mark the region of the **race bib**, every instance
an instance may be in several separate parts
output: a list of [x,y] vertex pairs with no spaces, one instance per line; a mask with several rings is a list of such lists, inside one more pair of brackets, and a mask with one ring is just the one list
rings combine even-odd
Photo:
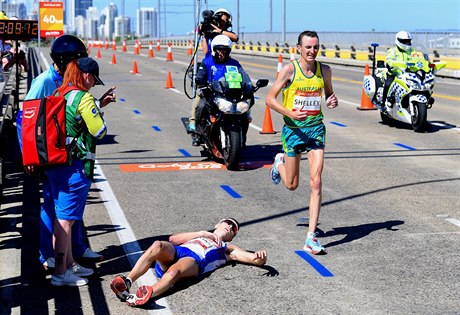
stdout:
[[322,100],[321,95],[321,91],[305,91],[297,90],[295,93],[294,98],[293,111],[298,110],[307,112],[308,115],[317,115],[320,113]]

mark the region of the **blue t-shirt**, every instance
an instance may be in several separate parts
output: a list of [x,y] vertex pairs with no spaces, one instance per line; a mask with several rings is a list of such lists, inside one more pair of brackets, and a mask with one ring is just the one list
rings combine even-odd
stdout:
[[55,70],[52,65],[48,70],[43,72],[32,81],[30,89],[27,94],[24,100],[37,99],[52,95],[53,92],[62,84],[63,80],[62,76]]

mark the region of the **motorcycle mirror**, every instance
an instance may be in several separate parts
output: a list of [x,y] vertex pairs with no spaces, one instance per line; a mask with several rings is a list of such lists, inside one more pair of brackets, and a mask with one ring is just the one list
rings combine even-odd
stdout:
[[269,81],[268,79],[260,79],[256,82],[256,86],[259,88],[264,87],[268,85]]

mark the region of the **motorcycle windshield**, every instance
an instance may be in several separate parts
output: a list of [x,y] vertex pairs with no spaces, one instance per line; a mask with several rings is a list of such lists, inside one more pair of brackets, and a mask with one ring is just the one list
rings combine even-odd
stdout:
[[225,75],[218,80],[213,81],[211,84],[212,90],[216,93],[224,95],[232,95],[234,98],[236,94],[243,95],[247,95],[248,93],[252,93],[252,83],[248,75],[244,72],[239,72],[237,73],[225,73]]

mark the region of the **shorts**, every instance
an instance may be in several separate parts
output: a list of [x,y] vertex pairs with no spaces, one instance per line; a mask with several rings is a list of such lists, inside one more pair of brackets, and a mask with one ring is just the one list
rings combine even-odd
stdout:
[[[202,273],[202,268],[200,268],[200,266],[202,259],[196,254],[191,250],[188,248],[175,245],[174,244],[175,252],[175,256],[174,261],[176,262],[181,258],[186,257],[190,257],[192,258],[196,261],[199,268],[199,275],[203,274]],[[165,271],[162,270],[160,266],[156,261],[155,264],[155,271],[158,278],[160,278],[164,275]]]
[[281,137],[283,148],[284,153],[289,157],[294,157],[303,152],[308,152],[315,149],[321,149],[325,147],[325,142],[326,130],[325,126],[322,122],[317,125],[307,127],[299,128],[292,128],[288,126],[284,125],[282,131]]
[[55,207],[56,217],[61,220],[82,220],[84,209],[91,183],[84,171],[84,161],[75,158],[70,166],[64,165],[51,167],[45,171],[50,183],[52,198],[53,196]]

